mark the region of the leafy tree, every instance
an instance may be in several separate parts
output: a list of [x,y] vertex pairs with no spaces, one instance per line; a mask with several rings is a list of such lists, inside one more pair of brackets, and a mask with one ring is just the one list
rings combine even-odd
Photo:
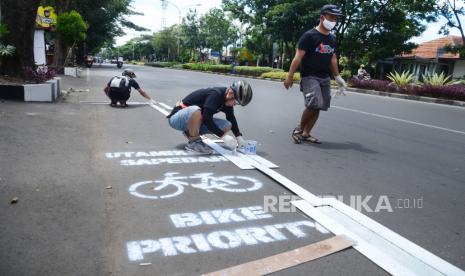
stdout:
[[[418,1],[410,0],[335,0],[334,3],[339,5],[343,9],[345,16],[341,20],[335,31],[338,42],[337,54],[347,56],[349,60],[349,67],[354,68],[362,59],[372,63],[379,59],[386,58],[411,49],[416,45],[406,42],[411,38],[420,34],[425,30],[424,21],[428,22],[434,20],[435,1],[431,0]],[[287,52],[286,57],[292,57],[296,42],[303,32],[317,25],[319,18],[319,9],[328,1],[301,0],[303,1],[283,0],[223,0],[224,9],[231,12],[236,19],[249,26],[249,36],[253,31],[258,38],[258,45],[266,45],[266,35],[270,36],[268,40],[278,42],[282,51]]]
[[446,35],[448,35],[451,29],[458,29],[461,35],[462,41],[462,45],[447,45],[445,48],[446,51],[454,53],[459,53],[461,58],[465,58],[465,37],[462,23],[460,17],[463,17],[465,14],[465,1],[451,0],[447,0],[438,2],[438,13],[447,20],[446,24],[441,27],[439,33]]
[[[86,38],[83,42],[79,44],[80,50],[79,60],[83,60],[84,55],[97,53],[100,49],[106,45],[115,43],[113,38],[124,35],[123,27],[129,28],[138,31],[146,31],[147,29],[136,25],[128,20],[126,16],[133,15],[142,15],[142,13],[135,12],[131,6],[132,0],[42,0],[41,4],[54,6],[59,14],[73,9],[79,12],[89,27],[86,34]],[[56,65],[63,64],[64,58],[64,46],[60,42],[62,38],[58,37],[58,41],[55,48],[55,61]]]
[[157,60],[168,61],[174,60],[177,50],[177,26],[171,26],[160,31],[154,34],[153,39],[153,45],[155,52],[156,58]]
[[[13,55],[14,51],[15,51],[15,47],[11,45],[3,45],[1,42],[0,45],[0,58],[3,56],[9,56]],[[9,31],[6,25],[0,23],[0,39],[9,33]]]
[[465,15],[465,1],[453,0],[447,0],[443,1],[439,1],[438,6],[439,14],[443,16],[447,20],[446,24],[441,27],[440,33],[447,35],[449,34],[450,29],[458,29],[461,35],[464,46],[465,44],[465,37],[462,23],[460,17]]
[[201,33],[200,26],[200,19],[197,14],[196,10],[191,10],[183,19],[180,30],[181,43],[184,49],[185,47],[189,53],[189,57],[192,58],[194,57],[194,51],[199,50],[201,53],[206,44],[206,38],[204,33]]
[[224,11],[220,9],[214,8],[205,14],[200,20],[200,32],[201,36],[205,37],[205,47],[211,49],[220,51],[220,55],[224,47],[234,42],[238,39],[238,31],[237,27],[233,26],[230,19],[225,15]]
[[15,46],[15,54],[2,58],[2,62],[0,65],[0,74],[5,74],[11,76],[26,77],[25,67],[26,68],[35,66],[33,51],[33,40],[35,28],[35,17],[39,1],[40,0],[0,0],[0,9],[3,13],[1,15],[1,23],[5,24],[15,31],[8,34],[9,35],[2,36],[1,41],[3,44]]
[[419,35],[426,29],[424,22],[429,22],[435,20],[435,1],[431,0],[418,1],[410,0],[363,0],[355,1],[344,0],[335,2],[342,7],[345,16],[337,27],[336,32],[339,48],[339,53],[349,58],[348,66],[353,70],[361,63],[372,64],[378,60],[396,55],[413,49],[416,45],[407,41],[414,37]]
[[[60,14],[57,18],[57,28],[56,30],[61,36],[62,41],[67,48],[70,47],[72,50],[77,42],[83,41],[86,37],[87,26],[78,12],[73,10],[74,11],[67,12]],[[69,51],[64,63],[70,58],[70,53]]]

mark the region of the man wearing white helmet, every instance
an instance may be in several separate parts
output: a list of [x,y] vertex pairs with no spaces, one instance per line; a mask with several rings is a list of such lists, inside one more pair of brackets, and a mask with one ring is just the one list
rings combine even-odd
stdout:
[[130,96],[131,88],[135,88],[143,97],[150,101],[153,101],[151,97],[144,91],[134,79],[136,76],[133,70],[127,69],[122,72],[122,77],[116,76],[112,78],[104,89],[104,91],[111,101],[110,106],[115,107],[117,106],[117,103],[119,103],[121,107],[128,107],[127,103],[126,103]]
[[310,133],[316,122],[319,116],[320,110],[326,111],[330,106],[331,95],[330,90],[330,76],[332,75],[339,87],[339,93],[343,93],[347,85],[339,74],[337,57],[335,52],[336,48],[336,37],[330,33],[337,23],[338,17],[342,16],[342,13],[338,6],[329,4],[323,6],[320,10],[320,22],[318,26],[304,33],[299,40],[297,46],[296,53],[289,70],[287,78],[284,82],[285,89],[292,87],[293,81],[293,75],[301,63],[301,79],[300,88],[303,93],[306,107],[302,114],[300,124],[292,131],[292,137],[295,143],[307,142],[314,143],[321,143],[314,137]]
[[[182,132],[188,138],[188,142],[185,147],[187,150],[206,154],[212,153],[212,151],[207,145],[202,142],[200,135],[211,133],[215,134],[223,140],[227,148],[234,149],[238,146],[243,148],[246,143],[242,136],[236,119],[234,113],[234,106],[238,104],[245,107],[252,99],[252,90],[249,84],[240,80],[235,82],[229,87],[215,87],[196,90],[177,103],[170,114],[167,117],[171,127]],[[213,115],[221,111],[226,114],[226,119],[214,118]],[[235,138],[227,134],[231,129]]]

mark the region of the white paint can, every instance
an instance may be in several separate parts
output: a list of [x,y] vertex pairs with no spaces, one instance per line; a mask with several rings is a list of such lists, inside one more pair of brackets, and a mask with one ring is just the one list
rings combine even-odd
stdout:
[[256,153],[257,141],[252,140],[248,140],[245,142],[247,142],[244,149],[244,153],[246,154],[250,154],[255,155]]

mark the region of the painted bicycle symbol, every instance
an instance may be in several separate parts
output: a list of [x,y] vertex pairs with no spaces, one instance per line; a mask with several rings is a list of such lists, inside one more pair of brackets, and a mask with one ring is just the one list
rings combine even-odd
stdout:
[[[185,188],[189,186],[209,192],[213,192],[216,190],[235,193],[251,192],[259,189],[262,187],[262,183],[255,179],[244,176],[214,176],[213,173],[200,173],[190,176],[182,176],[175,172],[168,172],[164,174],[165,178],[161,180],[154,180],[144,181],[133,184],[129,187],[129,192],[133,195],[137,197],[149,199],[161,199],[175,197],[183,193]],[[194,184],[187,181],[193,179],[198,179],[201,181]]]

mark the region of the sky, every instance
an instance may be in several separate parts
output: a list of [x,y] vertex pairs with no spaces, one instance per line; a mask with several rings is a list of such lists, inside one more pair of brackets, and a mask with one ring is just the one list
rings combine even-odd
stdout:
[[[137,32],[133,30],[125,29],[126,35],[121,37],[116,38],[116,43],[119,47],[132,38],[140,36],[142,34],[151,34],[160,30],[163,14],[160,0],[134,0],[132,6],[135,11],[144,13],[144,16],[130,16],[129,20],[138,25],[152,30],[148,32]],[[181,18],[185,16],[191,8],[196,9],[198,14],[203,14],[212,8],[221,6],[221,0],[170,0],[164,14],[166,21],[166,26],[170,26],[178,23],[179,13],[177,7],[181,10]],[[429,23],[425,32],[421,36],[413,38],[409,41],[420,43],[438,38],[444,36],[438,34],[439,29],[445,22],[444,18],[435,23]],[[450,32],[451,35],[460,35],[459,31],[453,28]],[[199,6],[195,5],[202,4]]]

